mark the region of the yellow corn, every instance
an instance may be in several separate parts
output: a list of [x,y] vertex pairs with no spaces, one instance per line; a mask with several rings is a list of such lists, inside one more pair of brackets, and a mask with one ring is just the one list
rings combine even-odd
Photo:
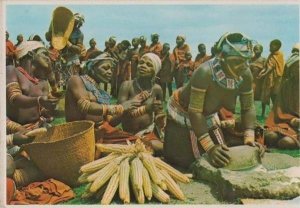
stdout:
[[154,183],[151,183],[152,188],[153,196],[161,202],[164,203],[169,203],[170,201],[170,199],[169,195],[164,192],[159,186]]
[[116,169],[116,167],[122,160],[128,156],[128,155],[124,154],[126,155],[119,156],[119,157],[115,159],[110,161],[110,163],[109,163],[103,168],[92,174],[87,177],[88,182],[92,182],[96,180],[99,176],[103,175],[103,173],[104,173],[111,168],[111,166],[115,167]]
[[[158,158],[154,158],[155,164],[157,167],[163,170],[166,170],[168,174],[174,178],[174,179],[183,183],[188,183],[190,182],[189,178],[180,172]],[[153,158],[152,155],[151,157]]]
[[105,192],[109,182],[108,180],[96,193],[95,196],[96,199],[100,200],[102,197],[104,193]]
[[155,184],[159,184],[161,183],[161,179],[158,174],[157,172],[157,168],[156,167],[152,156],[148,156],[150,155],[146,153],[140,153],[143,164],[148,171],[150,176],[152,180]]
[[107,156],[102,158],[89,163],[84,165],[80,168],[80,172],[87,173],[94,172],[104,167],[110,162],[116,158],[120,156],[120,155],[112,153]]
[[150,201],[152,197],[152,193],[151,182],[149,174],[146,168],[144,166],[143,168],[143,176],[142,174],[143,182],[143,187],[144,193],[146,198]]
[[131,183],[133,192],[136,199],[139,204],[144,204],[145,200],[145,198],[144,193],[142,189],[141,190],[137,190],[136,186],[133,184],[132,179],[130,176],[131,181],[130,179]]
[[163,176],[158,168],[156,168],[157,172],[157,174],[161,180],[161,183],[156,185],[159,185],[160,188],[162,188],[162,190],[166,191],[168,189],[166,183],[165,184],[165,180],[164,176]]
[[162,170],[161,169],[161,174],[164,176],[166,184],[168,189],[174,196],[180,200],[185,200],[185,197],[183,193],[178,185],[167,172],[168,171]]
[[120,167],[120,172],[119,189],[119,196],[121,200],[123,200],[124,203],[130,203],[130,198],[129,181],[129,175],[130,169],[129,162],[129,158],[127,158],[121,162]]
[[101,202],[101,204],[106,205],[110,204],[117,190],[119,182],[119,171],[117,171],[111,178],[106,189],[102,199]]
[[139,158],[137,157],[136,157],[132,160],[130,168],[131,179],[133,184],[137,189],[138,191],[142,190],[142,185],[143,181],[142,176],[143,169],[143,165]]
[[133,146],[132,145],[128,145],[112,144],[102,144],[98,143],[100,144],[96,144],[96,148],[100,151],[102,152],[106,152],[111,153],[109,152],[122,153],[128,153],[132,151],[133,150]]
[[80,175],[79,179],[78,177],[78,182],[82,184],[86,183],[89,181],[87,179],[90,174],[88,173],[82,173],[84,174]]
[[[95,174],[97,173],[96,178],[94,180],[90,189],[90,192],[95,192],[104,185],[106,181],[108,181],[111,176],[115,173],[118,168],[120,163],[124,158],[129,157],[126,154],[116,159],[110,163],[102,169],[101,170],[95,173]],[[91,177],[90,175],[88,178],[89,181],[89,177]]]

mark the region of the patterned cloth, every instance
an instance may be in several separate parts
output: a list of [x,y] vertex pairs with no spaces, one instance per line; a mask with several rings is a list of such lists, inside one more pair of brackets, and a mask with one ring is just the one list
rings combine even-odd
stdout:
[[87,79],[88,78],[84,75],[85,76],[80,76],[85,86],[87,91],[92,92],[92,94],[96,97],[97,101],[97,103],[102,104],[110,104],[110,102],[111,96],[105,91],[96,87],[94,83]]

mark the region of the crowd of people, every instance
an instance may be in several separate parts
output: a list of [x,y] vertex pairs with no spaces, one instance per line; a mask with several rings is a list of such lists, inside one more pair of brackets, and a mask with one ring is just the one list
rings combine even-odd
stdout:
[[[140,138],[158,155],[162,156],[169,162],[186,168],[203,153],[207,153],[212,164],[217,167],[222,167],[229,163],[228,146],[243,145],[257,146],[263,154],[265,146],[289,149],[299,148],[299,43],[292,48],[291,55],[286,59],[280,50],[282,42],[277,39],[270,41],[270,55],[266,58],[262,57],[263,47],[241,33],[225,33],[211,49],[211,55],[207,55],[205,43],[198,44],[198,53],[194,60],[184,35],[177,35],[175,48],[171,51],[169,43],[160,43],[159,34],[151,33],[151,43],[148,45],[146,36],[134,37],[132,41],[124,40],[118,42],[116,37],[112,36],[105,41],[105,50],[98,49],[95,37],[89,41],[90,48],[86,49],[83,43],[84,37],[81,27],[85,20],[83,15],[74,13],[75,25],[67,43],[62,50],[57,50],[52,43],[51,33],[47,32],[45,36],[49,44],[48,48],[39,35],[32,35],[26,42],[21,34],[17,37],[18,42],[14,45],[9,39],[9,33],[6,31],[6,59],[7,145],[8,153],[15,157],[11,160],[26,159],[27,155],[19,154],[15,147],[33,141],[25,133],[32,129],[51,125],[58,99],[65,99],[65,116],[66,122],[82,120],[90,120],[95,122],[96,142],[119,143]],[[254,101],[262,101],[262,116],[265,116],[265,108],[272,101],[272,109],[266,120],[264,130],[256,121],[256,113]],[[234,117],[238,97],[241,106],[240,119]],[[108,134],[113,130],[118,133],[114,135]],[[112,103],[113,97],[118,101]],[[121,126],[122,130],[115,128]]]

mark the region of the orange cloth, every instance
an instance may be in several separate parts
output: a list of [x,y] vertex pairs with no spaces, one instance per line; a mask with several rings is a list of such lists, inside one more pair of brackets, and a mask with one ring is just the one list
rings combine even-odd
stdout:
[[149,47],[149,52],[150,52],[154,53],[160,57],[161,57],[161,52],[163,48],[162,44],[159,42],[153,45],[152,43]]
[[145,53],[149,52],[149,46],[146,45],[146,46],[142,48],[143,47],[140,47],[139,52],[139,57],[142,57]]
[[277,106],[276,104],[273,109],[270,113],[266,121],[266,126],[268,131],[274,131],[282,134],[291,138],[295,140],[298,145],[300,146],[299,136],[298,135],[296,131],[289,125],[290,121],[294,118],[298,118],[296,116],[286,113],[282,112],[282,110],[280,106],[279,107],[277,102]]
[[281,51],[277,51],[269,55],[268,60],[267,58],[266,64],[267,68],[272,69],[276,72],[275,76],[277,76],[281,77],[283,75],[284,67],[284,56],[282,52]]
[[6,40],[6,56],[11,56],[12,57],[14,55],[15,47],[11,41],[10,40]]
[[54,179],[50,179],[43,182],[36,182],[32,183],[26,187],[23,187],[21,190],[16,192],[16,195],[14,200],[9,203],[12,205],[18,205],[39,204],[55,204],[69,200],[75,197],[75,195],[71,188],[63,183]]
[[15,193],[16,189],[14,181],[10,178],[6,178],[6,193],[7,191],[6,196],[7,204],[8,204],[13,200]]
[[183,46],[179,48],[176,46],[173,51],[174,56],[176,61],[178,61],[179,64],[184,61],[186,60],[185,55],[186,53],[190,51],[190,47],[186,44],[183,45]]
[[137,139],[134,135],[111,126],[108,122],[105,121],[103,124],[96,129],[95,128],[95,133],[96,141],[99,143],[126,143],[126,140],[133,141]]
[[204,57],[200,57],[200,54],[198,54],[195,59],[195,63],[194,61],[195,65],[194,68],[196,69],[203,63],[211,59],[211,56],[205,55]]

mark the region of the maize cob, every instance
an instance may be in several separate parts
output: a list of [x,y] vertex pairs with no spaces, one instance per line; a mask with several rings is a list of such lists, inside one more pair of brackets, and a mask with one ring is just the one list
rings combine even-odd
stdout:
[[157,172],[157,174],[161,180],[161,183],[156,185],[159,185],[160,188],[165,191],[168,189],[166,183],[165,184],[165,180],[164,176],[163,176],[158,168],[156,168]]
[[144,153],[140,153],[143,164],[148,171],[151,178],[155,184],[159,184],[161,183],[161,179],[157,173],[157,169],[156,167],[152,156],[149,157],[148,154]]
[[127,153],[131,152],[134,148],[133,147],[135,146],[128,145],[112,144],[99,144],[101,143],[97,144],[96,143],[96,147],[99,151],[104,152],[110,152],[123,153]]
[[144,196],[145,198],[143,190],[144,189],[138,190],[137,189],[133,182],[132,178],[132,174],[130,174],[130,179],[132,187],[133,192],[136,199],[139,204],[144,204],[145,199]]
[[84,184],[82,183],[86,183],[89,181],[87,179],[90,174],[88,173],[83,173],[83,174],[79,176],[78,181],[79,183]]
[[[168,174],[174,178],[176,180],[184,183],[188,183],[190,182],[189,178],[180,172],[158,158],[154,158],[155,163],[157,167],[163,170],[166,170]],[[152,155],[151,157],[153,158]]]
[[119,169],[111,178],[106,189],[101,201],[101,204],[106,205],[110,204],[117,190],[119,182]]
[[81,165],[80,172],[87,173],[93,172],[104,167],[105,166],[114,159],[120,156],[120,155],[112,153],[107,156],[102,158],[89,163],[82,166]]
[[135,157],[132,161],[131,163],[130,170],[131,179],[133,184],[136,188],[138,191],[142,190],[142,185],[143,181],[142,176],[143,169],[143,165],[139,158],[137,157]]
[[144,193],[146,198],[150,201],[152,197],[152,193],[151,182],[149,174],[146,168],[144,166],[143,168],[143,176],[142,174],[143,182],[143,187]]
[[[98,172],[95,173],[98,173],[95,180],[94,180],[90,189],[90,192],[96,192],[101,186],[105,184],[105,182],[109,180],[111,176],[115,173],[118,168],[119,164],[121,161],[123,159],[128,156],[126,156],[125,155],[118,158],[110,163],[105,167]],[[89,178],[88,179],[89,181]]]
[[159,186],[154,183],[151,183],[152,190],[153,194],[153,196],[161,202],[164,203],[168,203],[170,202],[170,198],[169,195],[164,192]]
[[169,191],[176,197],[180,200],[185,200],[185,197],[183,193],[178,185],[167,172],[168,171],[162,170],[161,171],[162,174],[166,180],[165,181]]
[[129,158],[127,158],[121,162],[120,167],[120,172],[119,189],[119,196],[121,200],[125,203],[129,203],[130,202],[130,198],[129,181],[129,175],[130,169],[129,162]]
[[127,154],[120,156],[117,158],[113,160],[102,169],[101,169],[96,172],[92,174],[87,177],[88,182],[91,182],[96,180],[96,178],[97,178],[104,173],[112,166],[116,167],[122,160],[128,156]]

